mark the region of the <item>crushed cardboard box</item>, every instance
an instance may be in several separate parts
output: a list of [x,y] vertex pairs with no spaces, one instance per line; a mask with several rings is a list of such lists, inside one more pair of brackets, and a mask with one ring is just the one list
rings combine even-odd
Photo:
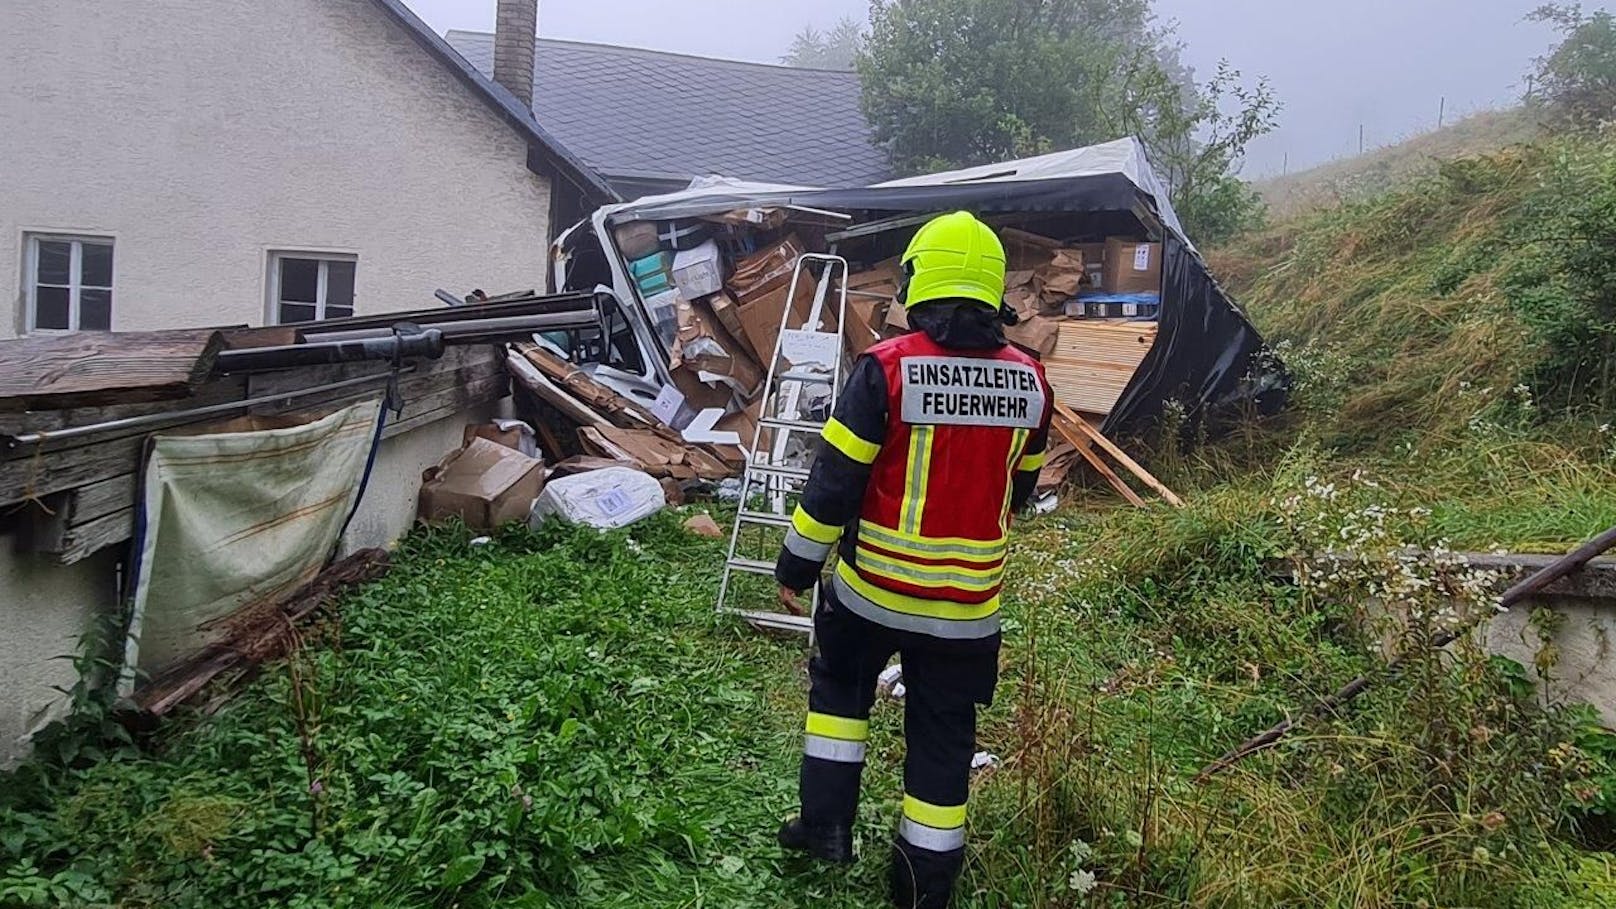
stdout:
[[1007,328],[1006,333],[1008,340],[1033,353],[1042,360],[1047,359],[1053,355],[1056,349],[1062,320],[1044,316],[1035,315]]
[[469,424],[464,428],[462,448],[469,446],[473,439],[480,438],[514,449],[529,457],[539,457],[536,437],[532,427],[520,420],[499,419],[489,423]]
[[678,338],[674,349],[672,367],[676,369],[683,365],[697,370],[699,379],[706,381],[710,378],[728,385],[745,398],[750,398],[756,394],[764,380],[764,373],[739,342],[726,331],[705,300],[687,301],[681,300],[678,305]]
[[543,462],[500,444],[481,438],[473,438],[470,444],[446,457],[441,463],[423,473],[418,505],[418,516],[423,521],[436,522],[459,516],[470,528],[492,530],[510,521],[526,519],[534,501],[544,489],[545,475]]
[[668,477],[677,480],[701,479],[716,480],[727,478],[734,473],[733,469],[717,457],[698,447],[688,447],[679,441],[666,438],[652,431],[619,429],[611,427],[581,427],[578,436],[585,449],[603,457],[633,462],[640,468],[654,477]]

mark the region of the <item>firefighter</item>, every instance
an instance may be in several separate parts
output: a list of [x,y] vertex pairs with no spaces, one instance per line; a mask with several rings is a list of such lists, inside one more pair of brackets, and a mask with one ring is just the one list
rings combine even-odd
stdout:
[[1002,315],[1006,261],[1003,245],[989,227],[967,212],[932,219],[918,232],[902,258],[906,279],[899,295],[913,332],[875,345],[857,361],[838,400],[775,569],[784,602],[815,585],[832,550],[840,556],[813,620],[816,636],[800,787],[801,812],[777,834],[782,846],[839,864],[853,861],[852,831],[877,679],[894,653],[900,654],[905,684],[905,791],[889,876],[895,906],[946,907],[963,864],[967,796],[978,706],[990,705],[996,684],[1000,643],[999,606],[1011,515],[1029,501],[1044,459],[1053,398],[1040,363],[1007,343]]

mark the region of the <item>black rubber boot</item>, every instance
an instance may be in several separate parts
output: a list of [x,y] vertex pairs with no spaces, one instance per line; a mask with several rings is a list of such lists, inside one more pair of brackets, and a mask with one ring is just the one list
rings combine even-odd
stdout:
[[788,850],[804,852],[817,859],[838,864],[850,864],[855,861],[851,827],[837,825],[820,827],[808,825],[799,818],[794,818],[782,825],[777,835],[780,845]]
[[892,903],[896,909],[948,909],[955,883],[963,868],[964,852],[938,853],[913,847],[899,839],[894,843],[889,880]]

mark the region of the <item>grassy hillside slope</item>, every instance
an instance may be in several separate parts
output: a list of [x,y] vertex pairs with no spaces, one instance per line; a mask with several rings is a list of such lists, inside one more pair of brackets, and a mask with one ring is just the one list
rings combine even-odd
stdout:
[[1441,161],[1491,153],[1540,138],[1543,132],[1535,113],[1525,108],[1481,112],[1444,128],[1413,137],[1396,144],[1286,175],[1257,181],[1254,186],[1266,202],[1273,218],[1288,219],[1345,201],[1362,199],[1385,191],[1406,180],[1434,172]]

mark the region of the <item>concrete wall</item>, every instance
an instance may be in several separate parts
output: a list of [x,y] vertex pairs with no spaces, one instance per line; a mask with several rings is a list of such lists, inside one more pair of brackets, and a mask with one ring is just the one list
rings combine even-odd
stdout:
[[22,328],[24,235],[31,231],[105,235],[115,238],[113,329],[126,330],[216,324],[265,324],[269,252],[306,249],[358,255],[356,302],[359,313],[430,307],[434,289],[503,291],[544,286],[550,186],[527,169],[525,142],[369,0],[147,0],[10,0],[0,5],[0,202],[0,339]]
[[13,553],[9,540],[0,539],[0,768],[6,767],[25,749],[20,740],[62,715],[67,700],[52,687],[71,688],[77,679],[74,665],[67,659],[77,652],[80,637],[93,629],[99,617],[113,615],[117,603],[118,555],[105,551],[68,568],[58,565],[52,557]]
[[[1606,724],[1616,729],[1616,660],[1611,659],[1616,632],[1616,607],[1612,603],[1560,597],[1548,597],[1536,603],[1525,603],[1489,621],[1485,634],[1485,646],[1489,652],[1507,657],[1523,665],[1538,683],[1544,696],[1553,703],[1586,703],[1598,709]],[[1552,618],[1547,622],[1533,622],[1534,607],[1546,608]]]
[[[124,547],[115,547],[69,567],[57,564],[52,557],[14,554],[9,539],[0,538],[0,769],[8,766],[27,753],[26,737],[62,715],[67,702],[52,686],[70,688],[77,679],[72,662],[52,658],[75,653],[79,639],[102,617],[116,615],[118,574]],[[382,442],[371,481],[340,547],[343,554],[371,546],[387,546],[409,530],[413,522],[421,472],[460,445],[464,425],[491,419],[499,408],[491,406],[418,427]]]

